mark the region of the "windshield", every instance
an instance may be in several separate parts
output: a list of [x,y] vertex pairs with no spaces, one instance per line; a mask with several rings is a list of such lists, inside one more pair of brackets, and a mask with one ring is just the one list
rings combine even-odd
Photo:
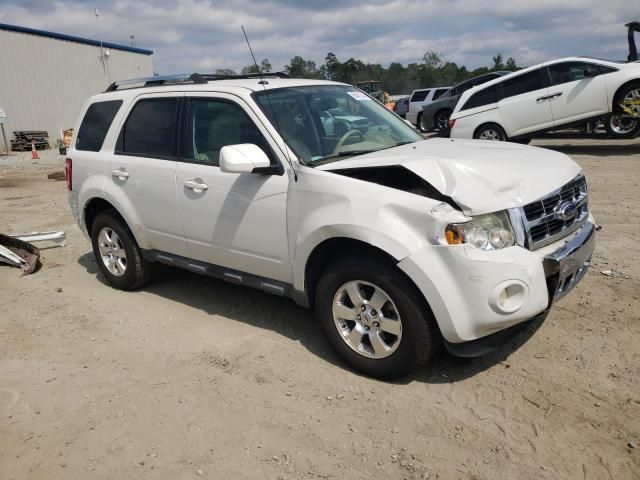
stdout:
[[289,146],[303,163],[310,165],[338,160],[361,154],[368,153],[422,140],[422,136],[411,127],[377,101],[353,87],[340,85],[322,85],[285,88],[262,91],[254,94],[260,107],[269,118]]

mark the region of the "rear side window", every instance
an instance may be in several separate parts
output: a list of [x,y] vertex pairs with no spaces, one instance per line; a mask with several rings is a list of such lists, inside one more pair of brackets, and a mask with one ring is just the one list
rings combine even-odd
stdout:
[[79,129],[75,145],[76,150],[97,152],[101,150],[104,140],[114,118],[122,104],[122,100],[113,100],[93,103],[87,110]]
[[176,157],[176,115],[178,103],[178,98],[141,99],[133,108],[120,134],[117,147],[118,153],[125,153],[131,155],[155,157]]
[[428,95],[430,91],[431,90],[421,90],[423,91],[418,91],[414,92],[410,100],[410,102],[416,102],[425,100]]
[[493,85],[483,89],[473,94],[467,101],[461,109],[461,110],[465,110],[482,106],[489,104],[497,103],[499,99],[498,90],[498,85]]
[[543,80],[539,70],[535,70],[504,81],[503,83],[503,98],[506,98],[530,92],[544,88]]
[[434,102],[436,100],[446,92],[449,90],[445,88],[446,89],[439,89],[435,90],[433,97]]

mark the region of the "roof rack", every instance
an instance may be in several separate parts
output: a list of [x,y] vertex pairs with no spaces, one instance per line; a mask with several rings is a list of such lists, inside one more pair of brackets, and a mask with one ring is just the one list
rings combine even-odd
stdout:
[[194,84],[204,84],[210,81],[242,79],[267,78],[290,78],[285,72],[270,72],[260,74],[232,75],[204,74],[195,73],[148,77],[132,79],[114,82],[108,86],[105,92],[110,92],[120,90],[124,87],[131,88],[139,88],[166,85],[173,85],[189,83]]

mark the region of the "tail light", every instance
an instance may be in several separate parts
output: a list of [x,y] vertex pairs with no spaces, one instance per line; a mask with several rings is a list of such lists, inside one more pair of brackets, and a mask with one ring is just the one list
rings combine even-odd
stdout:
[[70,158],[66,158],[65,163],[65,174],[68,191],[72,191],[72,159]]
[[454,127],[456,120],[457,119],[450,119],[448,122],[448,128],[451,129]]

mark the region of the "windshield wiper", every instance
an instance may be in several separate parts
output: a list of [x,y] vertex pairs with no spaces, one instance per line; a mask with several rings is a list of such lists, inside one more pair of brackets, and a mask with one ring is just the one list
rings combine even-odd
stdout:
[[313,165],[320,165],[325,163],[329,163],[339,158],[347,157],[351,156],[355,156],[379,151],[379,149],[364,149],[362,150],[356,150],[346,151],[340,152],[334,155],[323,157],[314,161],[307,161],[308,164]]

